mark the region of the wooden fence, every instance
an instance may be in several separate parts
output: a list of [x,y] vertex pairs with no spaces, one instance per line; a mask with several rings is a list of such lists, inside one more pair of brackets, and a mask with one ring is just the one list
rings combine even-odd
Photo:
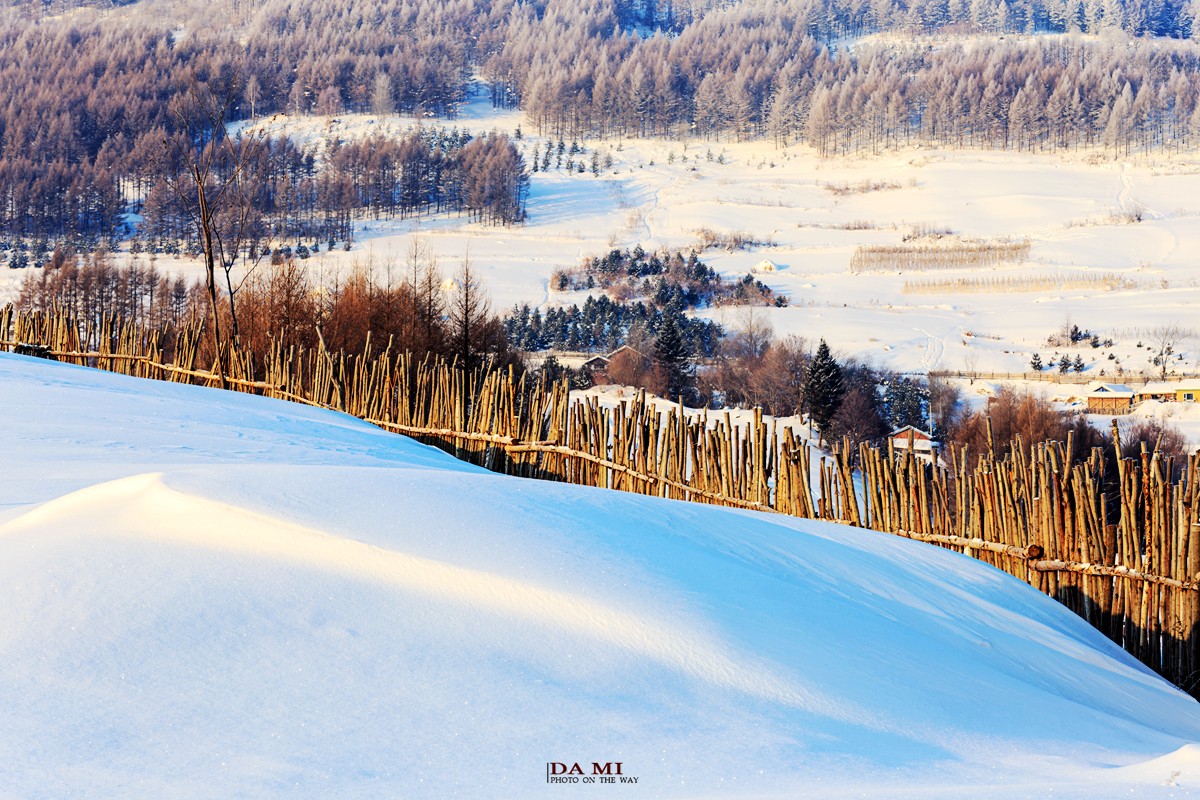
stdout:
[[[1119,372],[1105,370],[1102,366],[1100,372],[1090,373],[1060,372],[1054,365],[1041,371],[1017,372],[1007,372],[972,370],[937,370],[926,373],[916,372],[905,372],[901,374],[916,377],[931,377],[970,380],[1035,381],[1066,385],[1086,386],[1099,382],[1126,383],[1145,383],[1161,380],[1158,368],[1151,368],[1147,370],[1131,369]],[[1178,380],[1200,376],[1200,371],[1190,368],[1172,369],[1168,380]]]
[[[985,454],[971,469],[965,453],[950,453],[936,465],[904,449],[838,446],[827,456],[756,411],[752,420],[739,424],[727,413],[686,413],[680,406],[655,407],[640,393],[629,402],[608,408],[594,397],[572,398],[563,383],[548,384],[506,371],[465,371],[437,358],[420,359],[371,346],[361,355],[272,347],[266,354],[225,353],[228,387],[346,412],[388,430],[412,436],[469,461],[503,473],[844,523],[908,537],[964,552],[1020,578],[1071,608],[1139,659],[1196,697],[1200,692],[1200,453],[1180,466],[1152,451],[1124,461],[1097,450],[1082,464],[1069,462],[1070,443],[1016,444],[1005,458]],[[200,321],[175,330],[148,331],[110,321],[84,328],[64,314],[35,314],[0,308],[0,348],[142,377],[216,386],[216,372],[197,366],[203,330]]]
[[1007,263],[1015,263],[1028,260],[1031,246],[1028,240],[1017,241],[964,242],[955,240],[946,242],[866,245],[857,247],[851,258],[849,268],[852,273],[875,271],[908,271],[988,269]]

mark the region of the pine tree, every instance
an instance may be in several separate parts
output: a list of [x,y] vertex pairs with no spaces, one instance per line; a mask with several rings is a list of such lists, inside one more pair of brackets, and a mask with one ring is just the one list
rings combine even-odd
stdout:
[[929,392],[925,387],[909,378],[905,377],[898,380],[891,380],[886,384],[883,400],[887,424],[894,430],[910,425],[920,428],[924,428],[927,418],[926,408],[929,400]]
[[1034,353],[1029,364],[1034,371],[1041,372],[1044,368],[1044,364],[1039,353]]
[[693,378],[689,354],[679,322],[680,312],[670,309],[665,312],[654,347],[655,360],[663,372],[667,397],[672,400],[677,400],[690,390]]
[[841,366],[832,356],[825,340],[821,339],[816,353],[810,365],[805,390],[805,398],[811,419],[823,431],[837,412],[845,392],[844,380]]
[[1077,354],[1074,359],[1072,365],[1072,369],[1077,373],[1081,373],[1085,370],[1085,365],[1083,360],[1081,356]]

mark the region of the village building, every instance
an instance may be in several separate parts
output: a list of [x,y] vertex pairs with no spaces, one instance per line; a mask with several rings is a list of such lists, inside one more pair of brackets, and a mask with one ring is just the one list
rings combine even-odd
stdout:
[[559,366],[590,375],[593,381],[600,383],[607,382],[607,372],[614,358],[626,354],[639,358],[643,357],[640,351],[628,345],[623,345],[607,354],[598,354],[593,352],[560,350],[555,349],[526,353],[526,364],[534,369],[541,369],[551,359]]
[[628,353],[635,356],[642,357],[642,353],[636,349],[626,344],[620,346],[608,354],[606,358],[610,362],[615,358],[624,353]]
[[1174,402],[1176,395],[1177,382],[1150,382],[1137,390],[1135,397],[1135,403],[1139,403],[1147,401]]
[[938,442],[934,441],[932,434],[928,432],[911,425],[907,425],[892,432],[889,436],[891,446],[896,451],[908,450],[911,442],[913,454],[919,458],[932,461]]
[[1200,380],[1194,379],[1181,381],[1175,384],[1175,402],[1200,402]]
[[1156,382],[1148,383],[1137,391],[1135,399],[1138,403],[1151,400],[1162,402],[1200,402],[1200,380],[1193,379],[1178,381]]
[[602,355],[596,355],[583,362],[580,368],[583,370],[593,374],[602,373],[608,368],[610,359]]
[[1088,414],[1123,415],[1130,413],[1134,404],[1135,392],[1127,386],[1120,384],[1095,384],[1086,396]]

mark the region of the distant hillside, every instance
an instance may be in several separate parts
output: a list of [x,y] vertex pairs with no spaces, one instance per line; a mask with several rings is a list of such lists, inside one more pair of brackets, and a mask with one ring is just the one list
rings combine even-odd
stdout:
[[[496,105],[520,107],[537,130],[557,137],[679,135],[810,143],[823,154],[869,152],[915,144],[1033,150],[1092,147],[1117,156],[1136,150],[1189,147],[1200,132],[1200,49],[1192,42],[1195,8],[1180,2],[1048,2],[1041,0],[912,3],[786,2],[565,2],[369,0],[350,4],[328,0],[195,3],[147,0],[128,6],[18,3],[0,12],[0,235],[0,251],[20,240],[72,242],[78,249],[130,234],[120,218],[177,178],[181,163],[211,140],[210,124],[284,113],[334,116],[352,110],[452,118],[465,100],[468,79],[479,74],[488,81]],[[285,173],[301,214],[331,217],[358,208],[330,175],[319,174],[302,153],[271,171]],[[253,201],[258,212],[293,234],[269,188]],[[443,195],[431,189],[426,202],[441,207]]]

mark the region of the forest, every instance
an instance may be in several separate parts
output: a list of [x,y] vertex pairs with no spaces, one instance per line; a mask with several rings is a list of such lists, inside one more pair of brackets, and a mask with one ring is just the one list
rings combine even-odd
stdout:
[[[529,0],[452,0],[435,4],[410,0],[273,0],[257,5],[238,0],[193,4],[146,0],[125,4],[19,1],[0,12],[0,237],[0,249],[39,239],[85,247],[135,234],[151,246],[188,235],[168,195],[177,169],[226,135],[183,113],[189,93],[218,99],[223,125],[281,114],[402,113],[452,120],[474,75],[488,81],[495,105],[520,107],[537,131],[558,138],[664,135],[809,143],[824,154],[871,152],[914,144],[1035,150],[1089,147],[1117,155],[1137,150],[1188,147],[1200,134],[1200,50],[1193,40],[1198,5],[1176,0],[747,0]],[[265,142],[254,158],[254,211],[274,237],[345,240],[354,216],[458,211],[497,225],[523,219],[525,166],[502,134],[473,139],[435,125],[385,141],[314,146],[281,141]],[[151,210],[141,221],[123,216],[144,202]]]
[[723,331],[719,325],[707,320],[684,316],[680,303],[670,302],[662,306],[641,301],[617,303],[604,296],[588,296],[582,306],[551,307],[543,311],[524,304],[513,310],[503,321],[509,342],[523,351],[532,352],[553,349],[581,352],[607,353],[627,344],[638,349],[649,350],[644,345],[650,342],[669,319],[679,326],[687,357],[696,359],[716,356]]
[[[352,239],[352,218],[365,215],[373,219],[403,217],[425,212],[457,211],[491,224],[514,224],[524,219],[528,177],[521,156],[505,134],[488,134],[475,138],[458,129],[423,128],[396,138],[378,135],[355,142],[332,141],[318,159],[285,137],[253,141],[240,147],[241,163],[215,163],[216,183],[225,183],[235,169],[240,169],[239,184],[249,187],[244,200],[253,216],[247,249],[268,241],[310,240],[314,247]],[[132,247],[162,253],[180,241],[199,248],[187,201],[171,189],[181,180],[168,169],[169,181],[142,177],[149,189],[141,209],[143,218]]]

